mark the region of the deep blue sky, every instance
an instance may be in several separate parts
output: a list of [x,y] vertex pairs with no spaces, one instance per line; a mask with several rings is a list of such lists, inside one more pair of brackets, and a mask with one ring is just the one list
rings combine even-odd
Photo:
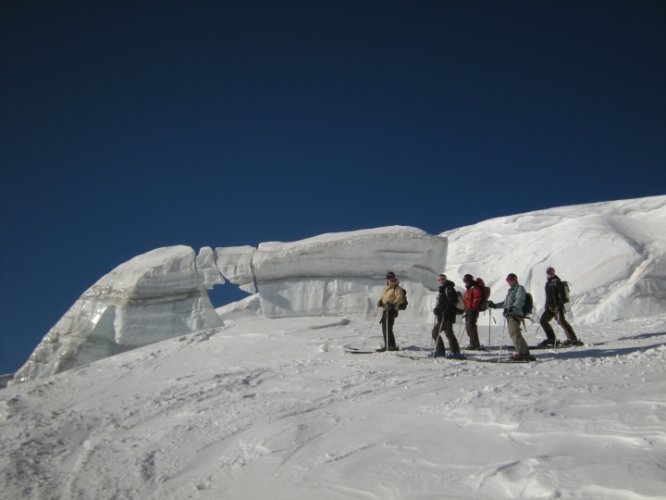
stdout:
[[17,370],[40,340],[85,289],[116,266],[134,256],[164,245],[233,246],[272,240],[291,241],[323,233],[400,224],[436,233],[493,217],[558,206],[666,193],[666,1],[407,1],[67,2],[4,0],[0,9],[0,230],[1,328],[0,373]]

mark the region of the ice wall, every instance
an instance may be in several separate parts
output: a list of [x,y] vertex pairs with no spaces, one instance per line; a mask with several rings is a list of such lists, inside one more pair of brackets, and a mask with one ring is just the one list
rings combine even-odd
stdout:
[[15,380],[21,381],[50,375],[103,358],[130,348],[148,344],[182,334],[219,326],[221,322],[210,301],[206,289],[225,282],[216,267],[213,249],[205,246],[197,256],[192,248],[184,245],[157,249],[134,258],[118,267],[103,277],[84,293],[45,336],[26,362],[15,375]]
[[395,272],[402,285],[407,291],[410,305],[401,315],[408,317],[427,314],[432,307],[437,274],[443,269],[446,259],[446,238],[430,235],[416,228],[397,226],[350,232],[330,233],[291,243],[269,242],[260,244],[252,259],[252,265],[264,315],[270,317],[313,315],[369,314],[376,309],[376,303],[385,284],[385,275],[388,270]]

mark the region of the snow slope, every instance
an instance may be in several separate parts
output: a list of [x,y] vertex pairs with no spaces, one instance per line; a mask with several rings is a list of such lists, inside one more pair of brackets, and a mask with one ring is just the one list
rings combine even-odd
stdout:
[[548,266],[554,266],[561,278],[571,283],[573,298],[570,307],[577,322],[593,323],[648,316],[666,311],[666,202],[666,195],[644,198],[555,208],[488,220],[478,224],[442,233],[448,240],[447,271],[455,276],[467,273],[483,276],[494,291],[494,297],[503,296],[507,288],[504,279],[509,272],[517,273],[520,281],[534,296],[536,303],[543,305],[545,296],[544,289],[545,271]]
[[[467,361],[411,359],[388,353],[356,356],[342,352],[347,343],[374,345],[379,341],[379,328],[365,320],[343,318],[266,319],[237,311],[226,316],[224,327],[156,343],[41,380],[18,384],[0,391],[0,498],[143,499],[437,499],[521,498],[662,499],[666,490],[666,316],[577,327],[583,341],[604,344],[554,352],[534,351],[543,362],[507,365]],[[405,353],[420,356],[431,346],[429,319],[416,323],[396,322],[396,334]],[[506,333],[500,325],[482,329],[484,344],[495,346],[506,343]]]

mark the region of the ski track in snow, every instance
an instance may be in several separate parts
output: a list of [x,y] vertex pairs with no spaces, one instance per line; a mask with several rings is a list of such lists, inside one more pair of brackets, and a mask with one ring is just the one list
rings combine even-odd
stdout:
[[[533,351],[544,363],[505,365],[436,359],[410,360],[391,353],[349,355],[341,351],[344,344],[363,342],[368,332],[367,320],[319,318],[237,321],[227,327],[188,335],[131,351],[40,381],[29,382],[0,390],[1,498],[135,499],[246,498],[308,499],[563,498],[662,499],[666,488],[666,377],[666,321],[662,318],[577,327],[580,338],[589,343],[605,341],[602,345],[555,351]],[[395,334],[402,345],[430,347],[430,324],[403,324],[398,320]],[[378,328],[373,328],[366,342],[373,346],[380,342]],[[503,329],[492,327],[491,342],[499,345]],[[488,328],[480,328],[481,339],[487,341]]]

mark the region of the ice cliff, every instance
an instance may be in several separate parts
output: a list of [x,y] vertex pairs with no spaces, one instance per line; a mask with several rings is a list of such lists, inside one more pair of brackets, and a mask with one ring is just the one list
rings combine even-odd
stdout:
[[187,245],[157,249],[136,257],[119,266],[99,280],[84,293],[45,336],[26,362],[16,373],[15,380],[21,381],[50,375],[103,358],[130,348],[144,345],[181,334],[221,326],[221,321],[210,302],[206,289],[225,282],[214,264],[214,254],[211,248],[203,248],[198,255]]
[[410,309],[403,315],[427,314],[430,305],[435,275],[440,272],[445,262],[446,240],[414,228],[396,226],[362,231],[327,234],[293,243],[261,243],[258,248],[244,247],[202,248],[198,255],[188,246],[160,248],[134,258],[116,268],[88,289],[46,335],[14,378],[19,381],[48,376],[135,347],[184,334],[223,326],[223,322],[212,306],[206,290],[225,282],[225,278],[252,294],[258,287],[261,312],[267,317],[348,314],[366,314],[372,311],[383,286],[386,270],[394,270],[409,293]]

